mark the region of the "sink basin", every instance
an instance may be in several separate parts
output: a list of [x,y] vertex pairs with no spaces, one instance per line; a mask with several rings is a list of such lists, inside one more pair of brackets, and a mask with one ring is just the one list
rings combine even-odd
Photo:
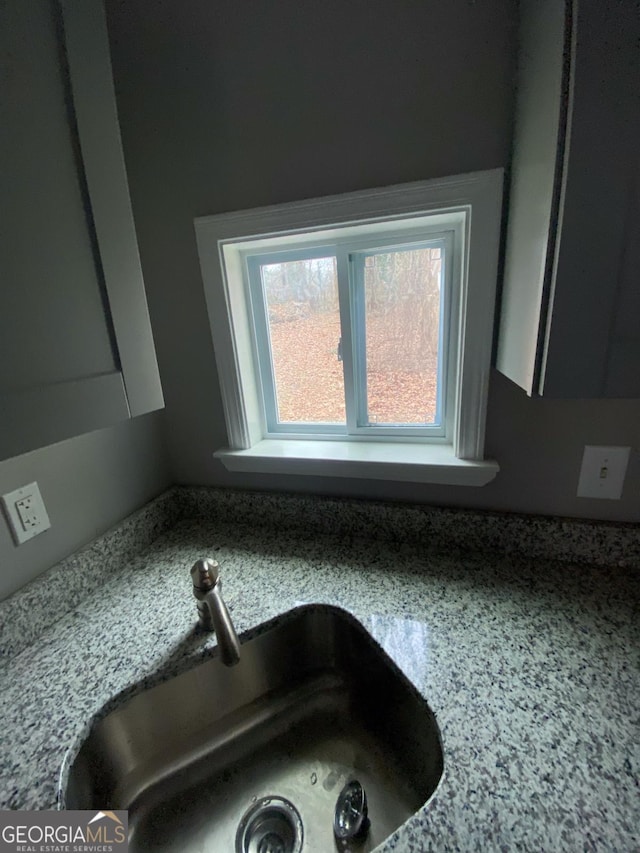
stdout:
[[[137,695],[95,724],[70,768],[63,804],[68,809],[129,809],[130,851],[210,851],[214,853],[299,853],[327,853],[332,850],[371,851],[431,797],[442,775],[443,755],[435,717],[416,689],[355,619],[339,608],[312,605],[300,607],[252,632],[242,645],[240,663],[226,668],[217,657]],[[333,821],[340,792],[355,779],[366,792],[369,823],[365,839],[336,841]]]

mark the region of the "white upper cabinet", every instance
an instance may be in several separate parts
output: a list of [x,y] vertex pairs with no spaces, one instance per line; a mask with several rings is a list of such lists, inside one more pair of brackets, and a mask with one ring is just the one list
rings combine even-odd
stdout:
[[27,0],[3,4],[0,13],[0,43],[3,93],[0,120],[0,173],[2,180],[2,207],[0,229],[0,349],[0,460],[163,407],[163,403],[121,147],[111,71],[106,24],[101,0]]
[[624,0],[522,0],[518,87],[497,368],[529,393],[561,398],[640,397],[640,10],[637,3]]

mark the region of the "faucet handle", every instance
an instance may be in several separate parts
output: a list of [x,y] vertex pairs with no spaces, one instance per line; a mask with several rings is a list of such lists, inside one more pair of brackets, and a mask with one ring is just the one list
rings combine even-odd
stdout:
[[194,590],[201,592],[206,592],[214,588],[219,582],[219,566],[218,562],[212,559],[198,559],[191,569],[191,574]]

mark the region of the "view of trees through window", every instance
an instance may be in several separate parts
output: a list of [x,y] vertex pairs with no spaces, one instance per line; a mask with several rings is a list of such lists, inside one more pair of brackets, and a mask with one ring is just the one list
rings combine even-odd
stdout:
[[279,422],[328,423],[346,423],[343,370],[338,351],[341,334],[335,257],[327,257],[271,264],[262,266],[263,283],[266,299],[276,396],[276,405]]
[[[429,424],[434,422],[437,401],[439,332],[442,260],[440,248],[430,247],[380,252],[364,256],[363,349],[366,355],[366,385],[368,416],[371,424]],[[262,278],[266,301],[278,417],[280,423],[346,423],[338,290],[335,257],[324,257],[262,265]]]
[[433,423],[436,415],[437,380],[440,310],[441,252],[440,248],[422,248],[369,255],[365,260],[364,276],[366,331],[366,376],[368,411],[370,423],[426,424]]

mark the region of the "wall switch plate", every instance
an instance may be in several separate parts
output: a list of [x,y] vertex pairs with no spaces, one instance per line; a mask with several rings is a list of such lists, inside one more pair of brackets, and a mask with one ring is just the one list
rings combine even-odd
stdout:
[[600,498],[617,500],[621,498],[626,471],[630,453],[630,447],[589,446],[585,446],[578,486],[577,496],[585,498]]
[[3,495],[1,499],[8,522],[17,545],[22,544],[40,533],[50,528],[50,521],[36,481],[12,492]]

